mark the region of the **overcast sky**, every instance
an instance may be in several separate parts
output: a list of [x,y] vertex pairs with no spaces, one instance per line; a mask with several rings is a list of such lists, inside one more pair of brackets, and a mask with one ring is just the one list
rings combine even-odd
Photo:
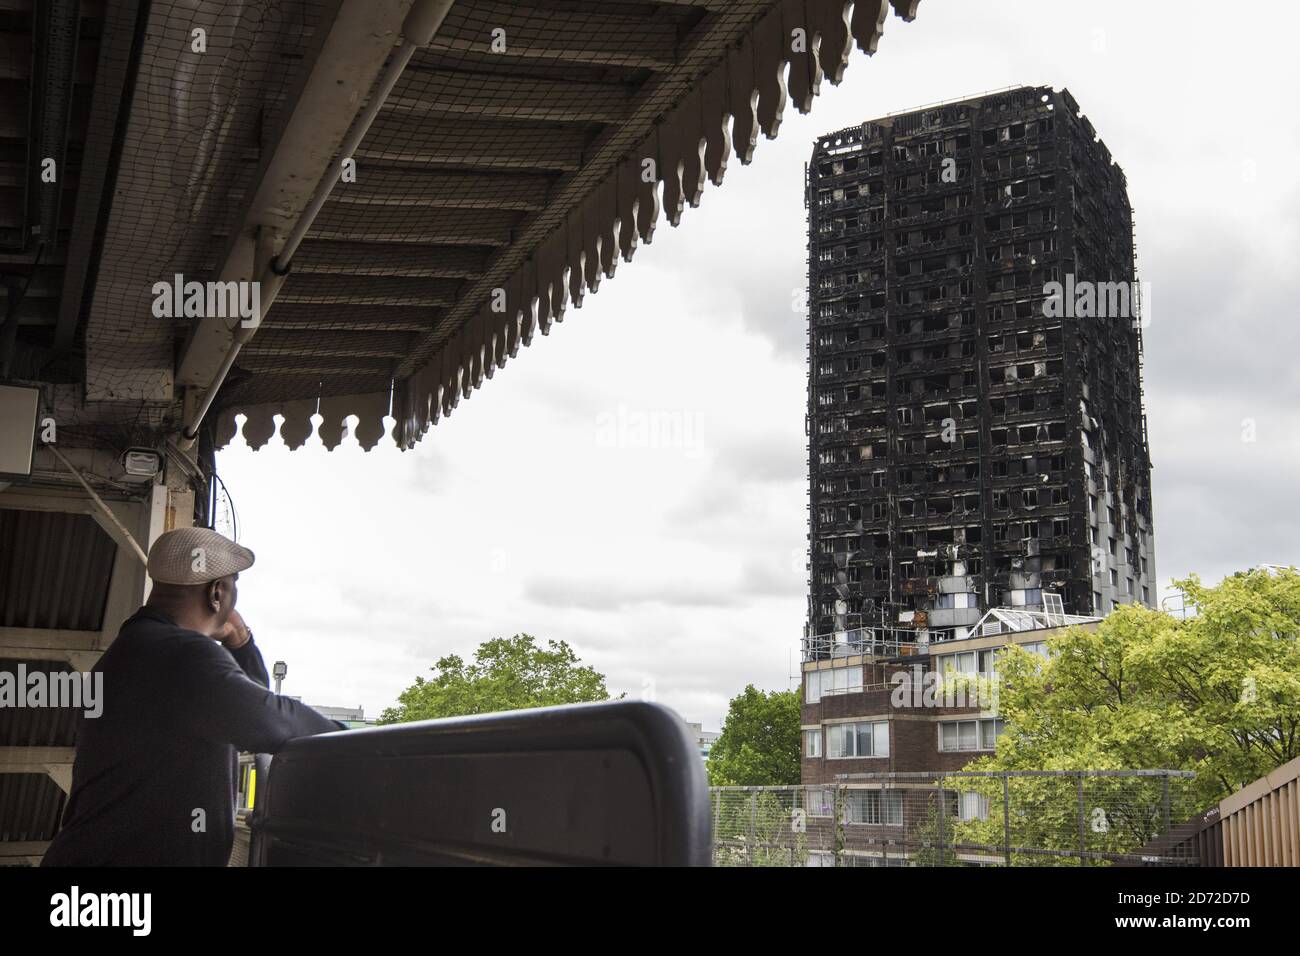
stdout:
[[[655,699],[718,730],[730,699],[749,682],[768,690],[792,685],[806,605],[805,317],[791,307],[803,294],[805,247],[802,172],[815,136],[885,114],[1016,84],[1068,86],[1126,174],[1137,223],[1140,277],[1151,284],[1144,384],[1154,467],[1156,568],[1164,594],[1170,579],[1195,571],[1208,581],[1259,563],[1296,563],[1300,531],[1295,488],[1300,469],[1300,374],[1295,363],[1300,239],[1300,73],[1293,47],[1300,16],[1291,2],[1231,7],[1218,2],[923,0],[915,23],[890,18],[876,56],[854,55],[841,87],[825,85],[808,117],[788,109],[777,141],[762,140],[750,167],[733,162],[720,189],[707,185],[702,204],[657,236],[546,338],[540,337],[408,453],[387,440],[367,454],[350,441],[330,454],[316,440],[290,454],[279,439],[254,454],[238,438],[217,460],[238,509],[241,541],[257,551],[257,566],[241,578],[241,607],[268,659],[289,662],[285,691],[319,705],[357,706],[373,717],[443,654],[470,656],[483,640],[523,632],[571,643],[584,661],[607,675],[610,692]],[[650,421],[666,427],[660,436],[638,427]]]

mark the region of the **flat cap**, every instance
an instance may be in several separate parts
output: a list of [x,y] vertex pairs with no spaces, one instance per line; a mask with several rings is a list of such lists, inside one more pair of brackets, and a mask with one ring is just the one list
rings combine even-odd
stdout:
[[254,553],[213,530],[200,527],[185,527],[164,533],[155,541],[148,553],[147,572],[155,582],[179,585],[199,585],[235,574],[252,566],[254,562]]

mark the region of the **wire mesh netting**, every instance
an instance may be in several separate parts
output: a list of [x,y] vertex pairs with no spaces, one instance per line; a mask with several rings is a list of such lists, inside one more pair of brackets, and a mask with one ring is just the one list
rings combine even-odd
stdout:
[[[42,346],[66,336],[59,381],[84,384],[87,406],[121,417],[127,408],[152,431],[176,429],[184,387],[207,389],[231,333],[247,315],[192,313],[189,286],[256,272],[246,247],[260,228],[272,251],[302,207],[282,194],[320,180],[334,186],[294,255],[265,325],[243,346],[213,409],[254,409],[301,419],[307,407],[327,418],[325,397],[362,397],[371,428],[391,408],[406,447],[427,423],[418,409],[481,384],[484,364],[500,363],[531,338],[530,309],[542,331],[644,241],[661,215],[673,222],[735,155],[746,161],[761,135],[774,136],[788,101],[806,110],[824,72],[838,81],[852,45],[873,50],[888,10],[909,19],[916,2],[868,0],[849,6],[829,0],[733,0],[726,3],[650,0],[455,0],[430,42],[405,61],[398,45],[406,4],[381,0],[366,10],[342,0],[252,0],[241,4],[120,1],[83,12],[69,162],[83,186],[64,203],[70,222],[27,290],[23,343]],[[338,50],[344,38],[378,47],[355,72],[402,70],[391,90],[377,79],[331,105],[303,95],[323,50]],[[352,155],[341,156],[339,122],[364,114],[372,102],[378,111]],[[489,333],[478,328],[498,293],[511,296],[509,315]],[[320,141],[280,151],[287,131],[315,121]],[[487,334],[493,354],[474,358],[479,334]],[[37,269],[25,248],[15,260],[25,275]],[[53,365],[38,362],[22,370],[47,374]],[[639,166],[648,158],[658,163],[647,180]]]
[[[770,4],[749,0],[727,14],[677,3],[503,2],[458,0],[429,46],[417,51],[353,156],[332,158],[340,178],[301,247],[264,328],[243,348],[220,403],[228,405],[387,391],[403,363],[406,374],[478,306],[484,278],[517,267],[532,248],[509,249],[522,235],[557,222],[556,191],[579,174],[608,174],[590,168],[594,149],[626,126],[655,84],[674,71],[704,18],[750,20]],[[285,123],[295,92],[340,7],[338,0],[264,0],[238,5],[154,5],[140,14],[147,20],[116,173],[117,184],[86,335],[91,396],[122,401],[160,402],[175,353],[195,321],[190,316],[153,316],[154,283],[215,279],[277,129]]]
[[255,177],[266,138],[284,123],[290,94],[334,15],[337,0],[257,0],[247,4],[141,5],[134,27],[143,27],[143,41],[103,50],[126,76],[120,114],[121,140],[113,176],[113,203],[99,252],[99,262],[85,325],[87,398],[166,407],[176,351],[196,322],[195,316],[154,314],[155,283],[213,281]]
[[1195,775],[1176,771],[1041,772],[855,775],[853,782],[789,787],[724,787],[711,789],[715,866],[1197,866],[1195,844],[1170,839],[1173,828],[1199,812],[1190,785]]

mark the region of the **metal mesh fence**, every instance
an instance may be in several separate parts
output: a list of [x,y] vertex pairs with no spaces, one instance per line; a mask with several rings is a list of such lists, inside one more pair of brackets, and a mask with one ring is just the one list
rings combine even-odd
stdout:
[[928,774],[863,774],[835,784],[780,787],[723,787],[711,789],[715,866],[1196,866],[1195,845],[1168,838],[1173,827],[1197,813],[1190,772],[1158,771],[1066,771]]

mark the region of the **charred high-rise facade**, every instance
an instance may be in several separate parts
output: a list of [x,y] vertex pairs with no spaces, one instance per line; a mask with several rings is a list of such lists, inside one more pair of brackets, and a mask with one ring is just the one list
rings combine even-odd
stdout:
[[1141,384],[1141,296],[1125,177],[1068,91],[1025,87],[875,120],[819,138],[808,170],[810,571],[809,637],[880,627],[915,631],[917,640],[961,638],[988,607],[1009,606],[1100,616],[1119,603],[1156,601],[1149,461]]

